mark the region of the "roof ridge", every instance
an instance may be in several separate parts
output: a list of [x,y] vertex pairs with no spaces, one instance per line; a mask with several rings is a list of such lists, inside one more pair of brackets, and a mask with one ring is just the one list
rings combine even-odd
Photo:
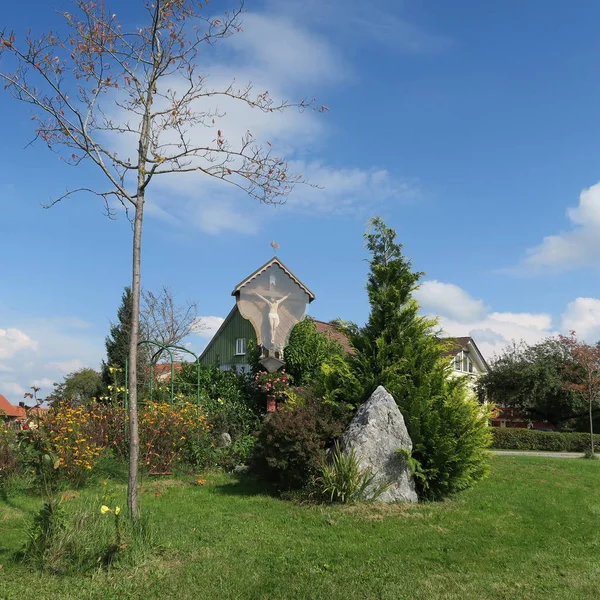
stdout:
[[314,294],[276,255],[239,283],[234,289],[230,295],[234,296],[237,294],[241,288],[266,270],[270,266],[275,263],[302,289],[308,294],[310,303],[316,298]]

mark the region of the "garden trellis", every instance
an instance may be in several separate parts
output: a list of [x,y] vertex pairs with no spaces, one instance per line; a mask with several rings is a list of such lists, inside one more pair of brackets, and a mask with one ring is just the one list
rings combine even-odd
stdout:
[[[182,387],[195,387],[195,394],[197,403],[200,404],[201,399],[200,384],[200,372],[201,368],[200,357],[192,351],[184,347],[172,344],[166,345],[153,340],[143,340],[138,343],[138,346],[147,346],[155,350],[151,355],[147,367],[149,375],[148,382],[145,386],[148,391],[148,400],[152,401],[156,390],[155,368],[158,360],[165,352],[168,355],[170,368],[169,387],[169,397],[171,405],[175,402],[176,394],[176,387],[179,394]],[[194,360],[190,364],[195,365],[197,378],[195,385],[189,382],[175,381],[175,375],[176,353],[185,354],[192,356]],[[125,386],[124,397],[124,404],[128,407],[128,400],[129,390]],[[125,362],[125,381],[128,382],[128,361]],[[190,396],[193,394],[186,394]]]

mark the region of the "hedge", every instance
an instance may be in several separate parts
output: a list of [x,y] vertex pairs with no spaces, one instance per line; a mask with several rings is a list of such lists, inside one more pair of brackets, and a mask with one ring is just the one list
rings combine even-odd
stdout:
[[[570,433],[538,431],[522,428],[491,428],[493,439],[492,447],[496,449],[515,450],[542,451],[575,452],[583,452],[590,449],[590,433]],[[594,435],[594,447],[600,449],[600,435]]]

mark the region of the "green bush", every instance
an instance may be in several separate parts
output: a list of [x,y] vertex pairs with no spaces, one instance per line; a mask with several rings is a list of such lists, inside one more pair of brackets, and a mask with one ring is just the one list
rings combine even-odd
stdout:
[[[583,452],[590,449],[590,433],[575,433],[547,432],[521,428],[490,428],[493,440],[492,445],[495,449],[539,451],[576,452]],[[594,446],[600,448],[600,435],[594,435]]]
[[[488,448],[492,442],[488,423],[489,411],[466,392],[464,379],[457,378],[444,381],[438,395],[427,397],[427,388],[423,388],[405,399],[404,405],[400,407],[406,420],[413,447],[409,463],[414,474],[419,497],[431,500],[436,500],[469,488],[489,473]],[[396,399],[396,390],[392,384],[389,390]]]
[[294,326],[290,334],[289,341],[285,349],[286,370],[292,377],[295,386],[304,386],[314,381],[320,374],[322,364],[335,355],[342,355],[344,351],[341,345],[329,336],[319,333],[312,318],[307,317]]
[[281,490],[304,489],[317,476],[325,460],[325,450],[340,435],[347,420],[345,408],[321,403],[313,399],[293,410],[286,408],[270,414],[265,419],[258,433],[251,461],[252,470],[260,477],[274,483]]
[[2,488],[9,477],[17,473],[19,468],[17,456],[17,450],[16,435],[14,431],[8,430],[0,420],[0,488]]
[[250,435],[246,435],[235,440],[228,447],[214,447],[208,452],[206,461],[204,466],[212,468],[217,468],[227,472],[233,471],[234,468],[239,465],[245,465],[249,462],[255,443],[255,438]]

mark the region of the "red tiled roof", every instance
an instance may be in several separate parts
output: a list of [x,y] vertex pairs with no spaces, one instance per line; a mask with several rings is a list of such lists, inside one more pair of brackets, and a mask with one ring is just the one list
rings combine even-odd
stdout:
[[[154,377],[161,381],[170,381],[171,375],[171,363],[160,363],[153,366]],[[174,373],[179,373],[182,369],[182,363],[173,363],[173,367]]]
[[26,411],[23,407],[17,406],[12,405],[4,396],[0,394],[0,413],[4,414],[9,417],[13,417],[25,419],[27,416]]
[[336,341],[343,347],[344,351],[350,354],[354,354],[355,352],[346,334],[333,325],[329,323],[317,320],[314,321],[317,331],[328,336],[335,341]]
[[[155,375],[161,375],[169,373],[170,375],[171,367],[171,363],[160,363],[153,366]],[[173,368],[175,372],[182,371],[182,363],[173,363]]]

